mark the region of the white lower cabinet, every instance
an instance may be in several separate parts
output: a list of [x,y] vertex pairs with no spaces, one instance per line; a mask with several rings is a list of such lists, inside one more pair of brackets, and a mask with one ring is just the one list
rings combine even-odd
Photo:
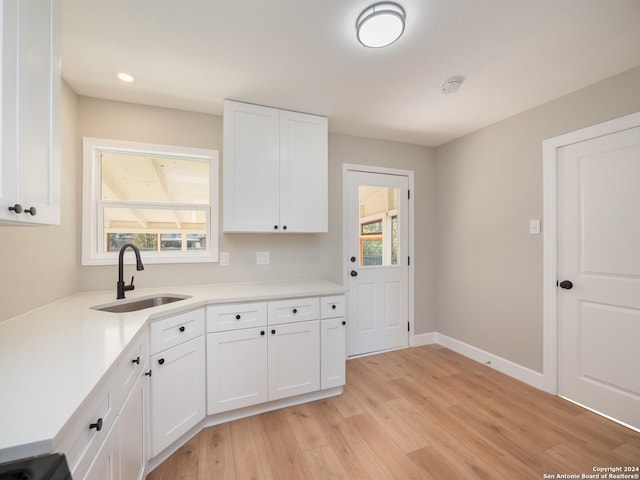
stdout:
[[346,351],[345,347],[346,333],[346,321],[343,316],[342,318],[330,318],[321,320],[321,373],[321,389],[325,389],[345,385],[345,363]]
[[315,391],[320,389],[320,341],[319,320],[299,322],[269,326],[268,359],[268,393],[269,401]]
[[[205,352],[204,321],[200,327],[189,330],[174,320],[183,316],[178,316],[152,323],[151,329],[151,353],[156,352],[158,347],[154,343],[154,331],[166,331],[170,328],[174,328],[185,336],[180,337],[184,342],[152,355],[150,367],[152,371],[151,386],[151,456],[155,456],[199,423],[205,416]],[[204,310],[198,312],[204,319]]]
[[119,416],[120,428],[120,452],[121,476],[122,480],[142,480],[145,475],[148,438],[148,415],[147,411],[149,386],[149,381],[146,376],[140,376],[134,386],[129,396],[125,401]]
[[344,295],[328,297],[314,297],[292,298],[259,303],[212,305],[207,308],[207,413],[211,415],[298,395],[341,386],[345,384],[345,338]]
[[95,456],[91,465],[82,480],[118,480],[127,478],[120,475],[120,424],[118,418],[105,438],[100,448]]
[[267,401],[267,346],[266,325],[264,327],[245,329],[207,334],[207,354],[208,414],[213,414],[253,405]]

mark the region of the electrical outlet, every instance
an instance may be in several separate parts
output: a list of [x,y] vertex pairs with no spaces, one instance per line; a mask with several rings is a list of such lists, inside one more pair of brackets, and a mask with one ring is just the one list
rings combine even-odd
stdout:
[[230,262],[229,253],[227,252],[220,252],[219,257],[219,265],[222,266],[229,266]]
[[270,264],[270,252],[268,251],[264,251],[262,252],[257,252],[256,255],[256,264],[259,265],[266,265]]

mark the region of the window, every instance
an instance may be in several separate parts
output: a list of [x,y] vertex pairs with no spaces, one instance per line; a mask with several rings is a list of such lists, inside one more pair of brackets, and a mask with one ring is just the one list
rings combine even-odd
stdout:
[[140,248],[145,263],[171,263],[214,262],[218,261],[218,151],[210,150],[116,141],[84,137],[83,142],[83,220],[82,265],[114,264],[119,250],[127,242]]
[[359,188],[360,224],[360,266],[381,266],[398,265],[398,207],[397,203],[398,193],[397,188],[376,186],[361,186]]

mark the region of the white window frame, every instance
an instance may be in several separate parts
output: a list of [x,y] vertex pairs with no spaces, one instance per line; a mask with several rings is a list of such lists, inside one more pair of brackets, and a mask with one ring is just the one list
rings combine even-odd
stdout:
[[[209,162],[210,179],[209,177],[210,195],[209,204],[202,207],[205,211],[207,225],[206,229],[207,241],[205,250],[181,251],[176,250],[162,251],[143,251],[143,263],[148,264],[193,263],[218,262],[219,234],[219,152],[215,150],[124,141],[87,137],[83,137],[83,168],[82,265],[112,265],[118,263],[118,252],[104,252],[102,248],[105,236],[103,218],[102,214],[105,202],[101,200],[100,152],[106,151],[152,155],[162,155]],[[164,204],[137,205],[144,208],[164,208]],[[175,204],[171,208],[180,209],[193,209],[190,205]],[[133,262],[133,256],[126,256],[127,263]]]

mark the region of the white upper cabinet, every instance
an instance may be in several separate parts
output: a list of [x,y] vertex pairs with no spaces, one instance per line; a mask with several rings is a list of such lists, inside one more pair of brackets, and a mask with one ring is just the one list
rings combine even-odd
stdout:
[[328,137],[327,118],[236,102],[227,100],[224,104],[224,139],[223,164],[224,232],[314,233],[327,231]]
[[58,17],[60,9],[59,0],[3,0],[0,6],[1,43],[0,112],[0,221],[20,223],[55,225],[60,223],[59,127],[60,123],[60,59]]

